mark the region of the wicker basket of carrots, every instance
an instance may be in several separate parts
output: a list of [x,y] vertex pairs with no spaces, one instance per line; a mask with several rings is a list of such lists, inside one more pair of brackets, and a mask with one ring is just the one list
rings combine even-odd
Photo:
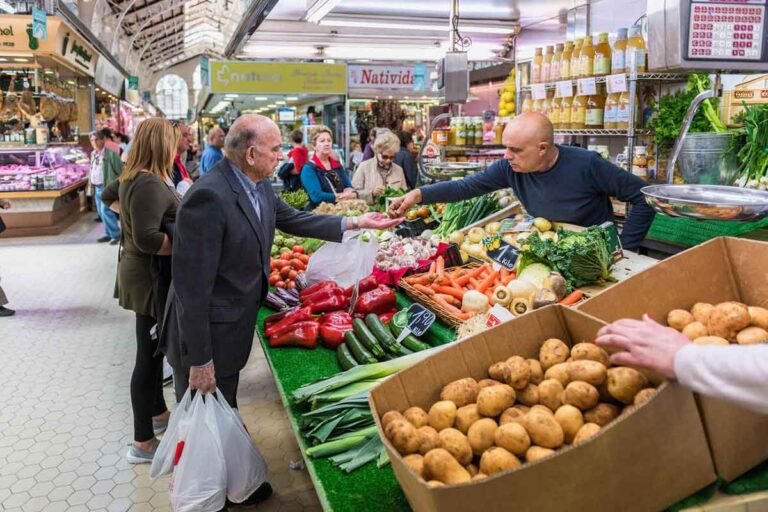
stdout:
[[456,326],[460,325],[472,317],[472,313],[461,311],[462,301],[466,292],[474,290],[484,294],[491,300],[493,291],[497,286],[506,285],[515,278],[515,273],[504,269],[494,270],[490,263],[481,264],[472,262],[466,265],[446,269],[444,258],[438,258],[430,267],[428,272],[413,275],[406,277],[400,281],[399,286],[411,299],[420,303],[432,311],[442,320],[449,325]]

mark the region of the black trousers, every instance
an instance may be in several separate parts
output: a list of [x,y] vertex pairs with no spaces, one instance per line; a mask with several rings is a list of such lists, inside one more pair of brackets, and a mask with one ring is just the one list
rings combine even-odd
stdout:
[[167,408],[163,395],[163,355],[155,355],[157,347],[157,340],[151,336],[151,329],[157,323],[153,317],[136,313],[136,335],[137,345],[136,360],[131,380],[130,391],[134,422],[134,441],[139,442],[144,442],[154,438],[152,418],[166,412]]
[[[239,381],[239,373],[231,376],[221,378],[216,376],[216,386],[231,407],[236,409],[238,407],[236,398]],[[174,384],[177,403],[181,401],[188,387],[189,379],[189,372],[174,368]]]

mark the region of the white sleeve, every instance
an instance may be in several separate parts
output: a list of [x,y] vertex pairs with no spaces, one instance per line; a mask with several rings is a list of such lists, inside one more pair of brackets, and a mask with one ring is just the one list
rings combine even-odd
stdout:
[[768,344],[744,346],[737,345],[723,346],[699,345],[691,343],[677,352],[674,362],[675,375],[680,383],[698,393],[736,404],[756,412],[768,414]]

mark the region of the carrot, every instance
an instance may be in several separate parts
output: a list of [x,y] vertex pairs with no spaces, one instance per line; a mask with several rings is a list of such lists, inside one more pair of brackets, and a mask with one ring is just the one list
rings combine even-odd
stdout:
[[445,271],[445,261],[443,257],[439,256],[436,261],[436,271],[439,278],[440,278],[444,277]]
[[447,312],[456,317],[462,320],[468,320],[471,315],[463,312],[449,303],[444,299],[436,295],[435,301],[442,306]]
[[406,282],[413,285],[425,285],[429,283],[429,280],[427,276],[423,275],[419,276],[412,276],[408,278],[406,278]]
[[470,283],[474,288],[475,289],[479,289],[480,285],[480,283],[477,279],[473,278],[470,279]]
[[435,289],[436,292],[450,296],[451,296],[457,299],[462,300],[465,292],[461,289],[456,288],[447,286],[437,286]]
[[461,301],[452,296],[438,293],[434,297],[439,297],[449,303],[457,307],[461,306]]
[[485,292],[494,282],[499,274],[495,271],[490,273],[478,287],[478,291]]
[[489,289],[484,292],[484,294],[488,297],[489,301],[493,302],[493,292]]
[[427,286],[420,284],[414,284],[414,289],[427,295],[434,295],[435,291],[431,288]]
[[500,270],[500,278],[503,280],[508,277],[509,273],[509,271],[505,268],[502,267]]
[[506,286],[508,284],[513,280],[516,278],[516,274],[513,272],[506,276],[508,277],[502,279],[502,284]]
[[482,272],[483,268],[484,267],[480,266],[471,270],[467,273],[456,279],[456,283],[460,286],[464,286],[471,281],[469,280],[476,277]]
[[584,294],[582,291],[577,289],[573,292],[564,298],[560,303],[562,305],[573,305],[579,302],[583,298]]
[[433,261],[430,266],[428,274],[431,279],[434,279],[435,274],[437,265],[435,261]]

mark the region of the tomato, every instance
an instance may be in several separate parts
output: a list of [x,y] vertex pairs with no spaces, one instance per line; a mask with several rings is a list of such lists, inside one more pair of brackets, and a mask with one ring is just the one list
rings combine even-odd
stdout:
[[280,281],[280,275],[278,274],[272,274],[269,279],[269,284],[273,286],[279,281]]
[[291,260],[293,256],[292,253],[288,252],[285,252],[281,254],[280,259],[285,261],[289,261]]
[[290,261],[291,266],[295,269],[298,270],[304,270],[306,269],[306,265],[299,259],[295,258]]
[[276,260],[273,264],[272,266],[273,270],[279,270],[286,266],[290,265],[287,261],[283,260]]
[[279,281],[275,283],[275,287],[278,288],[285,288],[285,282],[283,281]]
[[307,265],[310,259],[310,258],[308,255],[302,254],[297,258],[303,263]]
[[284,279],[288,278],[290,273],[292,272],[292,270],[290,266],[284,266],[280,271],[280,277]]
[[302,246],[297,246],[293,247],[293,253],[304,254],[305,252],[305,248]]
[[294,289],[296,286],[295,282],[290,280],[285,283],[285,288],[288,289]]
[[298,272],[294,270],[291,270],[288,275],[289,280],[295,280],[298,274]]

